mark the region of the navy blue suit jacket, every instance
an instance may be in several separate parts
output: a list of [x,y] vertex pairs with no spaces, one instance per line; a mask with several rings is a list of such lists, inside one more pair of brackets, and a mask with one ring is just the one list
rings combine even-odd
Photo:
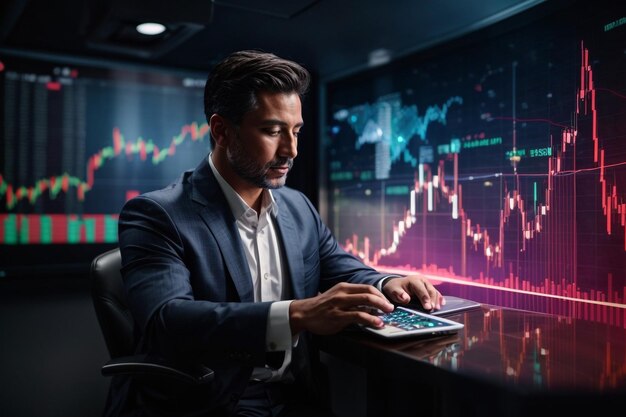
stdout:
[[[169,403],[187,404],[189,413],[213,409],[230,410],[245,387],[254,366],[265,362],[266,323],[271,302],[253,302],[253,284],[233,215],[205,157],[196,169],[185,172],[179,180],[166,188],[139,196],[127,202],[119,217],[119,236],[122,259],[122,273],[130,307],[138,329],[138,352],[154,353],[175,361],[200,361],[215,371],[215,380],[210,384],[192,389],[139,381],[130,381],[118,401],[129,406],[139,406],[168,414]],[[300,192],[284,187],[272,191],[278,207],[276,222],[293,295],[297,299],[312,297],[341,281],[374,284],[384,276],[343,250],[329,231],[308,199]],[[306,361],[294,353],[294,372],[306,368]],[[187,412],[176,405],[176,415]]]

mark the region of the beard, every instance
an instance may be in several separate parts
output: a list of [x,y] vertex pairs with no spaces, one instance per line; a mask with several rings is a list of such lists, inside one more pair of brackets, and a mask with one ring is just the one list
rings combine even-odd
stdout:
[[267,178],[268,169],[287,165],[289,170],[293,167],[293,158],[276,158],[261,166],[248,154],[243,145],[238,134],[237,137],[227,149],[226,154],[231,167],[239,177],[260,188],[269,189],[276,189],[285,185],[287,175],[277,178]]

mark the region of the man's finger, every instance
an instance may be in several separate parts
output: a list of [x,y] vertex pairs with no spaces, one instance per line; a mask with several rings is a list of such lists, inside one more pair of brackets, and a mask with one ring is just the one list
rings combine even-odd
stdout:
[[389,293],[392,300],[398,303],[405,304],[409,303],[411,299],[411,296],[400,286],[397,287],[395,286],[390,289]]
[[364,293],[357,294],[347,294],[340,297],[341,303],[346,307],[352,311],[355,307],[363,306],[370,307],[376,309],[380,309],[387,312],[392,311],[394,307],[384,296],[380,297],[376,295]]
[[342,291],[350,294],[363,293],[369,293],[383,297],[384,296],[378,289],[371,285],[367,284],[340,283],[331,288],[331,290]]
[[424,282],[420,278],[415,278],[410,280],[409,285],[411,290],[413,294],[421,303],[423,308],[427,310],[431,310],[434,308],[434,304]]

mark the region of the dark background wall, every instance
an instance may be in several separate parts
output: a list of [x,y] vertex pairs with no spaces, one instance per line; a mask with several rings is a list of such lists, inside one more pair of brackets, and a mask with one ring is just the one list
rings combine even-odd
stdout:
[[101,415],[108,387],[108,378],[100,375],[100,368],[109,357],[97,321],[90,296],[89,279],[79,275],[69,277],[30,278],[15,280],[0,280],[0,415],[8,417],[58,417],[88,417]]

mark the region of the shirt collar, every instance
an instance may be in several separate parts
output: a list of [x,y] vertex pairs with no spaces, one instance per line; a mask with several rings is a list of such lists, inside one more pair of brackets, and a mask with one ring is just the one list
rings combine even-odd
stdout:
[[[208,161],[211,169],[217,181],[227,200],[235,219],[243,219],[248,211],[255,212],[230,185],[221,175],[214,164],[210,153],[208,157]],[[261,212],[266,211],[270,214],[275,216],[279,210],[271,190],[267,189],[263,189],[262,194]]]

